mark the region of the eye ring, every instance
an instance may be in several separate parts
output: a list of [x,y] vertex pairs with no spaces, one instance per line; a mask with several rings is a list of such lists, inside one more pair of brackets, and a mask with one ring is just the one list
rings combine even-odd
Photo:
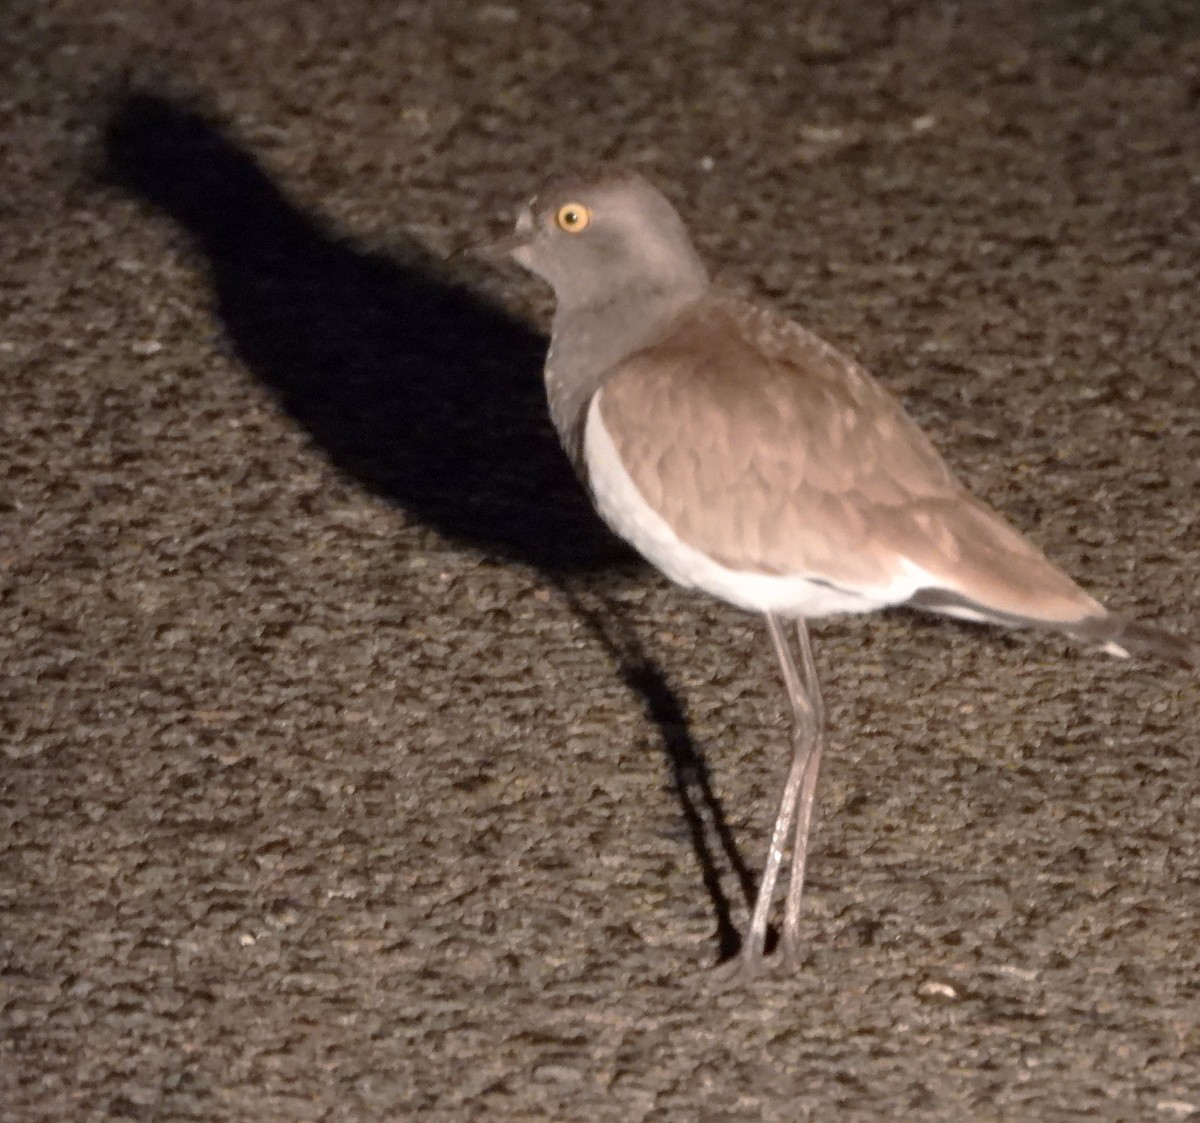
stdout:
[[560,207],[556,213],[555,220],[558,227],[565,232],[575,234],[580,233],[587,228],[591,221],[592,215],[591,210],[583,204],[575,202],[570,202]]

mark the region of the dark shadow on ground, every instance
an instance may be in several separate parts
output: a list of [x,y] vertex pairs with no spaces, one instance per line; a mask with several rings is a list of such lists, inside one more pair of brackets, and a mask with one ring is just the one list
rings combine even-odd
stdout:
[[456,279],[451,269],[409,238],[396,241],[386,254],[358,249],[292,204],[250,156],[201,113],[159,96],[128,95],[109,120],[104,147],[105,179],[155,206],[185,228],[207,260],[216,296],[216,317],[239,357],[343,470],[452,540],[556,574],[600,569],[630,557],[594,516],[562,453],[547,418],[540,375],[545,343],[538,333]]
[[[684,707],[660,667],[645,655],[641,645],[621,613],[612,611],[612,601],[585,591],[577,595],[566,591],[575,614],[584,621],[614,661],[625,684],[642,699],[648,719],[658,728],[686,829],[701,872],[702,879],[713,905],[717,928],[718,963],[734,957],[741,948],[741,938],[733,922],[729,898],[722,888],[720,870],[710,833],[737,881],[737,887],[748,909],[753,909],[757,880],[738,849],[720,801],[713,788],[710,769],[691,736]],[[778,937],[773,927],[768,934],[767,951],[772,950]]]
[[707,833],[706,817],[748,900],[754,881],[738,853],[703,760],[688,732],[682,705],[663,673],[648,657],[612,602],[594,592],[578,595],[587,575],[633,561],[631,553],[598,522],[548,423],[540,374],[546,343],[537,332],[467,286],[463,275],[410,239],[396,242],[386,254],[358,249],[292,204],[253,159],[201,111],[158,94],[126,93],[108,119],[104,135],[103,180],[167,213],[187,231],[206,260],[216,296],[216,315],[235,352],[342,470],[446,537],[497,557],[534,566],[563,590],[607,650],[659,729],[678,797],[716,914],[720,955],[732,955],[738,942]]

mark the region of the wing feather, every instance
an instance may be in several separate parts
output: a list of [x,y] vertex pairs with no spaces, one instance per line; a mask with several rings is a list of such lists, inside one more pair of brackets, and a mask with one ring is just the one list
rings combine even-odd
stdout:
[[1000,613],[1057,623],[1103,615],[1105,610],[990,507],[968,494],[897,400],[857,364],[790,320],[731,299],[713,296],[685,311],[660,341],[622,361],[604,377],[600,404],[603,421],[630,476],[647,502],[674,527],[681,539],[733,570],[774,575],[804,575],[845,588],[885,586],[914,567],[928,577],[927,587],[951,591],[965,602]]

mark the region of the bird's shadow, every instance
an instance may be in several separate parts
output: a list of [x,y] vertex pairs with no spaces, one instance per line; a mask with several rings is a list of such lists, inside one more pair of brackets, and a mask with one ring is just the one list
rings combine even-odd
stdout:
[[124,92],[109,115],[103,135],[102,180],[166,213],[186,230],[208,265],[219,325],[238,357],[344,472],[445,537],[492,556],[532,566],[570,594],[572,605],[610,654],[657,726],[716,916],[721,956],[736,951],[737,938],[708,835],[706,818],[749,901],[754,881],[737,851],[703,759],[688,732],[680,700],[609,600],[577,592],[588,576],[630,562],[631,554],[599,523],[562,452],[546,415],[540,372],[546,343],[538,333],[465,282],[466,269],[438,260],[413,239],[399,239],[385,253],[358,248],[288,200],[253,158],[204,111],[157,93]]
[[161,96],[127,95],[108,120],[103,154],[106,179],[171,216],[186,230],[208,264],[220,327],[239,358],[343,471],[450,539],[557,574],[603,569],[621,560],[621,548],[598,522],[568,468],[545,416],[539,373],[545,345],[538,333],[456,279],[455,273],[411,238],[400,237],[383,252],[359,249],[289,201],[254,159],[205,115]]

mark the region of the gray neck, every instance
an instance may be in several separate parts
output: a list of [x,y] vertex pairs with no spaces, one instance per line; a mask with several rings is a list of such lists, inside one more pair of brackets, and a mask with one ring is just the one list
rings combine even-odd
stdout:
[[709,285],[706,275],[700,274],[666,288],[651,283],[619,287],[604,297],[575,305],[559,304],[554,315],[545,376],[550,413],[559,436],[576,469],[582,476],[582,432],[588,405],[610,371],[624,358],[659,341],[678,312],[701,297]]

